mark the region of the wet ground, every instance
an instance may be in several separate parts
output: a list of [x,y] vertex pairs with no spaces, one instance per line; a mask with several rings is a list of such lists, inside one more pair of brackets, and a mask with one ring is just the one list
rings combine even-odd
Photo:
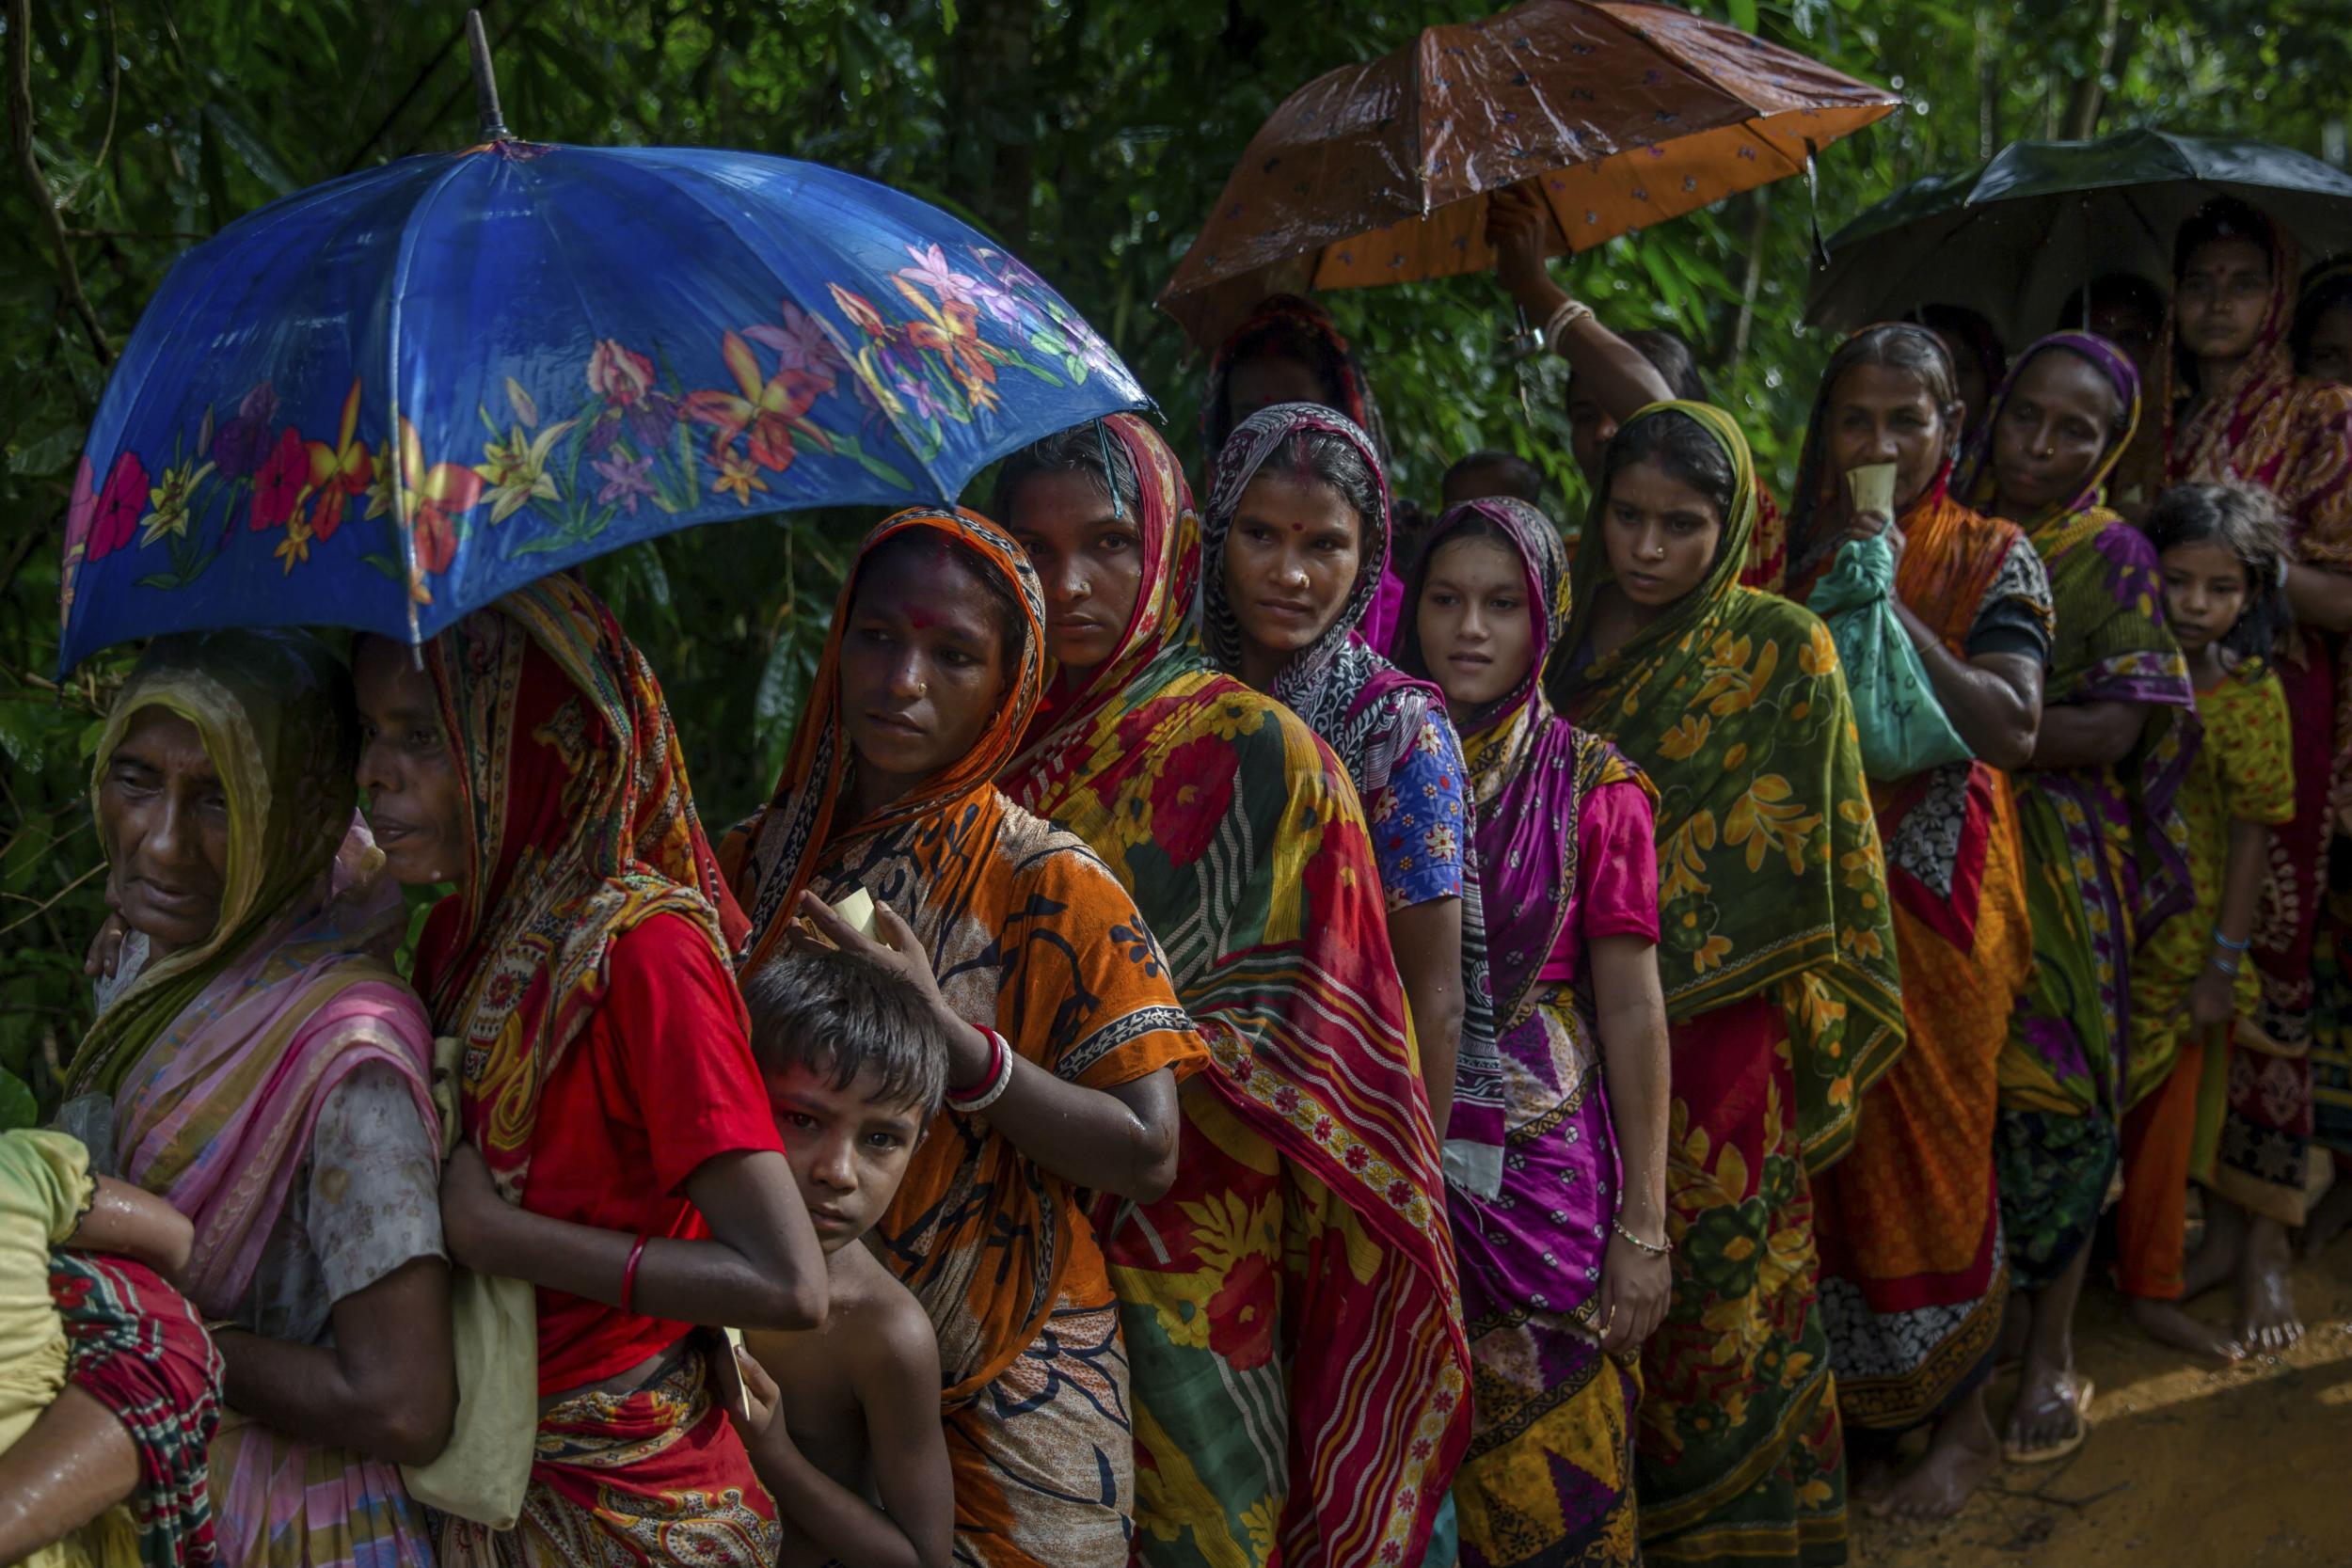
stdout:
[[[1987,1568],[1991,1565],[2046,1564],[2053,1568],[2153,1568],[2156,1565],[2302,1568],[2352,1564],[2352,1236],[2345,1236],[2319,1260],[2299,1262],[2295,1284],[2307,1336],[2284,1356],[2213,1370],[2142,1338],[2124,1318],[2119,1297],[2100,1283],[2086,1289],[2075,1331],[2078,1364],[2096,1385],[2092,1435],[2069,1460],[2040,1467],[2007,1466],[1959,1517],[1932,1529],[1854,1519],[1853,1561],[1867,1568]],[[2224,1325],[2235,1309],[2226,1286],[2192,1306],[2199,1317]],[[1994,1388],[1995,1424],[2005,1417],[2014,1380]]]

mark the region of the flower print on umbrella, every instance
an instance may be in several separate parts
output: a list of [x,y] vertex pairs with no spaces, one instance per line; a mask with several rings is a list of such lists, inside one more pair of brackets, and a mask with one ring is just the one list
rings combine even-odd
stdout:
[[340,526],[347,500],[367,494],[374,472],[369,447],[356,438],[361,398],[361,380],[355,377],[342,406],[337,441],[333,446],[315,441],[306,444],[310,461],[309,484],[319,498],[308,526],[320,541],[329,540]]
[[678,401],[655,389],[653,361],[612,339],[597,342],[587,372],[590,388],[605,401],[588,427],[584,448],[592,458],[606,455],[616,441],[626,437],[638,456],[649,456],[667,444],[679,416]]
[[952,270],[940,245],[934,244],[925,247],[910,245],[906,247],[916,265],[899,271],[895,276],[930,290],[944,305],[951,302],[976,307],[979,280],[972,276]]
[[769,488],[754,462],[731,450],[720,453],[718,459],[722,473],[712,483],[712,494],[730,493],[736,496],[739,503],[747,507],[752,504],[752,490],[767,492]]
[[215,470],[215,463],[207,460],[199,466],[193,457],[164,472],[149,495],[150,512],[140,542],[142,549],[166,533],[180,535],[185,531],[190,499],[197,485]]
[[895,329],[886,323],[873,305],[862,296],[836,284],[829,283],[828,288],[837,309],[870,338],[886,341],[895,336]]
[[248,525],[256,532],[284,526],[301,506],[309,492],[310,463],[308,448],[295,428],[285,427],[254,479],[255,487]]
[[458,538],[456,517],[479,503],[484,492],[483,478],[473,469],[458,464],[426,464],[419,436],[406,417],[399,419],[399,462],[396,469],[389,463],[378,483],[371,490],[367,516],[372,519],[392,511],[397,497],[402,524],[412,531],[415,565],[411,575],[411,595],[420,603],[431,602],[421,577],[445,572],[454,559]]
[[240,403],[237,415],[220,427],[207,453],[224,477],[232,480],[253,477],[272,450],[271,428],[277,412],[277,400],[272,384],[264,379],[250,389]]
[[547,460],[555,443],[579,421],[563,420],[530,434],[540,419],[535,404],[511,376],[506,383],[510,402],[518,420],[503,442],[495,437],[485,446],[485,461],[472,468],[489,486],[486,499],[492,500],[491,523],[501,523],[532,499],[560,500],[560,493],[553,477],[545,471]]
[[739,383],[741,395],[718,389],[691,392],[684,402],[687,417],[713,426],[712,461],[723,464],[737,436],[747,436],[750,457],[762,467],[779,471],[790,466],[796,454],[794,437],[796,431],[827,447],[826,437],[804,417],[817,399],[832,387],[831,378],[784,369],[763,379],[753,347],[740,334],[728,330],[723,339],[723,357]]
[[780,370],[796,370],[825,378],[829,390],[837,371],[844,365],[844,356],[819,319],[786,300],[779,305],[780,325],[762,325],[744,329],[743,337],[778,354]]
[[135,453],[125,452],[119,457],[97,501],[90,529],[87,559],[96,562],[129,543],[146,508],[150,483],[146,470]]
[[632,459],[624,454],[592,462],[591,467],[605,482],[596,497],[598,505],[619,504],[629,515],[635,515],[639,499],[653,499],[656,493],[650,476],[654,462],[652,457]]

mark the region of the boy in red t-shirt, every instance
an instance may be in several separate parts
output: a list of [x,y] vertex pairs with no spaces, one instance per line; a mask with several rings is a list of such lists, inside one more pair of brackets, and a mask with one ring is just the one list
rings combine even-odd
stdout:
[[744,978],[754,1050],[787,1155],[828,1263],[830,1309],[822,1327],[797,1333],[749,1333],[740,1364],[750,1400],[735,1415],[758,1476],[774,1496],[785,1528],[785,1568],[835,1560],[878,1568],[941,1568],[948,1561],[953,1529],[953,1484],[940,1415],[941,1369],[932,1324],[921,1305],[858,1240],[882,1216],[943,1100],[948,1050],[936,1019],[917,993],[866,958],[799,943]]

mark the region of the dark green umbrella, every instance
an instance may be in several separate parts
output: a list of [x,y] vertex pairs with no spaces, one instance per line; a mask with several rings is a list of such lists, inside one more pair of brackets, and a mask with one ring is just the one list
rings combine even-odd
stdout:
[[2013,344],[2055,329],[2068,295],[2093,277],[2131,271],[2169,290],[2173,235],[2183,220],[2213,195],[2233,194],[2265,210],[2297,238],[2306,261],[2352,248],[2352,177],[2298,151],[2250,140],[2198,138],[2137,129],[2093,142],[2015,142],[1974,173],[1933,175],[1908,185],[1861,214],[1828,242],[1829,262],[1815,270],[1806,320],[1840,331],[1896,317],[1925,302],[1964,305],[1984,313]]

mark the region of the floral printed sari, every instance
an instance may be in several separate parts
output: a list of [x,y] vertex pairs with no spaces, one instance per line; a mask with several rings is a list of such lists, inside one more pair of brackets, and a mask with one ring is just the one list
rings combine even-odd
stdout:
[[[1043,646],[1040,586],[1017,546],[977,515],[915,510],[898,515],[870,532],[845,584],[791,756],[774,799],[727,847],[744,897],[758,913],[747,966],[771,951],[791,905],[771,897],[777,887],[810,887],[832,902],[861,887],[905,917],[932,961],[942,993],[963,1018],[999,1029],[1018,1053],[1067,1081],[1104,1091],[1170,1068],[1180,1079],[1203,1065],[1207,1053],[1171,987],[1168,963],[1127,892],[1088,846],[1010,802],[994,785],[1039,699]],[[936,1119],[868,1244],[926,1307],[939,1338],[957,1515],[957,1561],[994,1568],[1119,1568],[1129,1557],[1135,1503],[1129,1369],[1117,1297],[1081,1194],[979,1119],[946,1111]],[[1021,657],[996,714],[968,754],[867,822],[834,817],[854,756],[841,723],[838,664],[863,562],[907,530],[935,531],[956,541],[999,576],[1022,607]]]
[[[478,1147],[502,1196],[519,1203],[530,1188],[544,1090],[582,1044],[606,996],[614,942],[658,915],[681,921],[696,934],[709,963],[725,971],[727,941],[742,929],[697,819],[682,754],[656,676],[607,607],[570,578],[556,576],[508,595],[442,633],[424,653],[472,826],[463,889],[437,907],[421,941],[415,977],[440,1028],[464,1045],[458,1099],[465,1135]],[[705,1360],[681,1325],[658,1376],[627,1392],[578,1395],[543,1411],[520,1521],[508,1532],[445,1516],[437,1543],[442,1563],[542,1567],[688,1560],[732,1568],[771,1563],[781,1539],[772,1504],[719,1403],[707,1395]]]
[[1212,1051],[1210,1069],[1185,1086],[1178,1185],[1157,1204],[1120,1208],[1104,1231],[1134,1370],[1137,1428],[1137,1557],[1153,1565],[1416,1563],[1470,1429],[1469,1364],[1435,1148],[1406,1043],[1404,996],[1388,948],[1383,902],[1366,828],[1343,765],[1295,714],[1212,667],[1186,626],[1202,566],[1197,522],[1175,456],[1140,419],[1104,421],[1137,470],[1146,573],[1121,646],[1050,720],[1034,724],[1001,778],[1008,794],[1093,845],[1129,890],[1164,946],[1173,984]]
[[[353,824],[357,753],[347,678],[328,649],[305,634],[230,631],[157,639],[118,698],[95,756],[93,797],[134,716],[148,706],[163,706],[195,725],[228,796],[231,854],[215,938],[147,965],[101,1014],[66,1075],[72,1094],[110,1094],[115,1160],[124,1178],[167,1199],[196,1226],[185,1292],[209,1319],[237,1319],[268,1264],[267,1246],[306,1167],[313,1129],[330,1096],[363,1067],[387,1068],[408,1093],[427,1130],[438,1125],[426,1088],[432,1039],[422,1008],[391,965],[402,904],[370,836]],[[212,1439],[210,1489],[222,1560],[230,1564],[430,1564],[431,1542],[392,1463],[236,1420]]]
[[2042,353],[2069,352],[2103,372],[2128,414],[2126,428],[2112,438],[2076,496],[2023,524],[2048,571],[2058,617],[2044,704],[2126,703],[2153,711],[2140,740],[2119,767],[2020,770],[2014,785],[2025,850],[2033,973],[2013,1019],[2001,1069],[2001,1209],[2017,1282],[2033,1289],[2050,1282],[2089,1237],[2106,1192],[2124,1114],[2162,1080],[2170,1061],[2134,1058],[2131,974],[2135,953],[2163,920],[2188,898],[2186,828],[2176,802],[2201,732],[2185,662],[2163,625],[2160,568],[2143,535],[2099,503],[2101,487],[2134,438],[2139,413],[2137,375],[2129,360],[2101,338],[2070,331],[2039,341],[2023,354],[1989,408],[1984,433],[1954,486],[1973,506],[1990,506],[1994,497],[1992,431],[2026,367]]
[[[2252,937],[2252,952],[2264,983],[2261,1011],[2234,1028],[2227,1061],[2228,1104],[2216,1154],[2215,1187],[2233,1201],[2292,1226],[2303,1220],[2313,1119],[2314,1043],[2321,1076],[2342,1083],[2352,1059],[2344,1020],[2352,1016],[2352,988],[2326,999],[2325,1017],[2316,1021],[2312,953],[2320,940],[2340,946],[2343,934],[2318,930],[2327,887],[2331,823],[2352,789],[2352,660],[2344,659],[2340,637],[2299,626],[2284,637],[2274,664],[2294,720],[2295,816],[2272,834],[2269,871]],[[2235,479],[2269,489],[2287,516],[2295,558],[2306,566],[2352,573],[2352,389],[2296,376],[2286,337],[2292,320],[2297,259],[2294,238],[2275,227],[2269,238],[2272,289],[2253,350],[2224,385],[2189,414],[2174,374],[2177,320],[2169,318],[2157,354],[2169,370],[2164,389],[2166,482]]]
[[[1598,592],[1613,578],[1604,550],[1581,578],[1549,689],[1572,723],[1611,738],[1657,784],[1662,979],[1673,1040],[1668,1194],[1676,1286],[1666,1320],[1645,1350],[1638,1473],[1644,1556],[1659,1562],[1842,1560],[1845,1538],[1843,1447],[1824,1323],[1818,1308],[1811,1178],[1852,1147],[1858,1101],[1898,1056],[1905,1032],[1884,861],[1861,768],[1851,704],[1826,628],[1800,606],[1740,586],[1756,515],[1753,461],[1736,422],[1710,405],[1670,402],[1634,418],[1688,417],[1720,445],[1735,469],[1733,499],[1709,577],[1619,648],[1582,664]],[[1586,531],[1600,539],[1597,506]]]
[[[1464,716],[1469,762],[1477,800],[1481,864],[1496,892],[1492,948],[1506,1093],[1507,1151],[1501,1191],[1491,1198],[1448,1189],[1475,1369],[1472,1440],[1454,1484],[1464,1561],[1475,1568],[1637,1562],[1632,1446],[1639,1377],[1600,1352],[1596,1295],[1622,1181],[1592,1006],[1584,944],[1593,927],[1596,868],[1581,863],[1589,807],[1605,799],[1614,806],[1590,815],[1640,835],[1640,886],[1629,872],[1609,891],[1635,908],[1654,942],[1657,896],[1648,783],[1612,745],[1560,720],[1541,691],[1541,673],[1566,618],[1567,557],[1557,529],[1536,509],[1516,499],[1495,498],[1450,510],[1425,544],[1406,601],[1417,608],[1436,550],[1464,524],[1480,522],[1504,535],[1524,569],[1534,659],[1520,684],[1490,706]],[[1412,619],[1399,655],[1409,669],[1425,667]],[[1613,907],[1602,931],[1626,932],[1632,919]]]

